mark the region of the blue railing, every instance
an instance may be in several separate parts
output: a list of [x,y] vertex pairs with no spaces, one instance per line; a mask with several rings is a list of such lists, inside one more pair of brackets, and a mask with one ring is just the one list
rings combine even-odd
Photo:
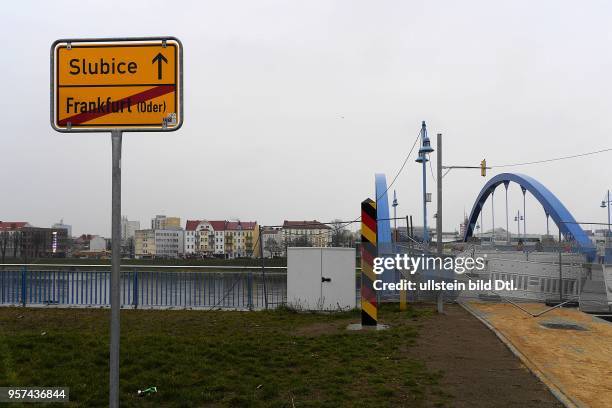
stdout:
[[[214,308],[237,309],[261,309],[267,307],[275,307],[286,302],[286,273],[266,272],[264,281],[261,271],[255,269],[251,270],[215,272],[196,270],[159,270],[121,270],[120,291],[122,307],[142,308]],[[110,303],[110,271],[106,269],[89,270],[72,268],[50,269],[35,269],[31,266],[18,269],[0,269],[0,305],[56,305],[90,307],[108,307]]]

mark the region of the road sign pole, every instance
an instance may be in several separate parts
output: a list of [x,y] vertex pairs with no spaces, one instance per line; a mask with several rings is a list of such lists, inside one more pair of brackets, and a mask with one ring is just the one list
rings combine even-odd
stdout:
[[121,207],[121,162],[122,132],[119,130],[113,130],[111,134],[112,144],[112,229],[111,233],[112,247],[111,292],[110,296],[111,304],[110,359],[109,407],[114,408],[119,408],[119,367],[120,345],[120,269],[121,252],[120,231]]
[[[53,41],[50,52],[51,65],[50,70],[50,122],[54,130],[65,133],[94,132],[106,133],[111,132],[112,154],[112,260],[110,294],[111,316],[110,322],[109,407],[119,407],[120,315],[121,304],[120,287],[121,236],[120,232],[121,212],[121,155],[123,131],[155,131],[166,132],[178,130],[183,124],[183,54],[181,41],[174,37],[135,37],[131,38],[64,39]],[[135,295],[135,307],[138,300]]]

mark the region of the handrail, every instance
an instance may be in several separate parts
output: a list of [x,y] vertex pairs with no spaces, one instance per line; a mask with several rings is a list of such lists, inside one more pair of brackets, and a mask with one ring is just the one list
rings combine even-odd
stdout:
[[538,313],[534,314],[530,312],[516,303],[509,299],[502,296],[498,293],[494,291],[490,291],[493,293],[499,295],[502,300],[509,303],[514,306],[518,308],[524,312],[535,318],[540,316],[553,310],[566,304],[579,299],[578,295],[565,301],[554,306],[548,308]]
[[[262,266],[228,265],[151,265],[123,264],[121,268],[130,269],[216,269],[239,270],[260,270]],[[111,264],[0,264],[0,268],[7,266],[12,267],[59,267],[82,268],[110,268]],[[287,270],[287,266],[265,266],[265,269]],[[357,266],[355,270],[361,270],[361,267]]]
[[[144,268],[167,269],[221,269],[250,270],[261,269],[261,266],[229,265],[198,265],[200,266],[192,265],[147,265],[128,264],[126,265],[121,265],[122,268],[127,268],[142,269]],[[81,267],[94,268],[110,268],[111,264],[0,264],[0,267],[6,266],[33,267],[66,267],[77,268]],[[266,266],[265,269],[286,269],[286,266]]]
[[[487,260],[497,260],[511,262],[524,263],[528,263],[548,265],[559,265],[559,261],[543,261],[525,260],[513,259],[487,256]],[[562,262],[561,264],[565,266],[576,266],[581,267],[589,263]]]

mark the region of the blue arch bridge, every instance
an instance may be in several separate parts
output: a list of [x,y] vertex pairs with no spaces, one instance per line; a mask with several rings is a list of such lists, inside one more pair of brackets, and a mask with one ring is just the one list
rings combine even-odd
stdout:
[[[519,185],[524,195],[528,192],[542,205],[547,218],[552,218],[565,241],[575,243],[575,248],[586,256],[588,260],[593,260],[596,254],[596,249],[593,243],[585,231],[559,199],[547,188],[541,183],[528,175],[513,173],[502,173],[493,177],[483,186],[476,199],[470,213],[462,241],[467,243],[473,237],[478,220],[482,212],[486,200],[494,195],[496,188],[503,185],[506,193],[506,207],[507,205],[507,193],[510,182]],[[383,254],[396,252],[397,248],[392,242],[386,180],[384,174],[376,174],[375,181],[377,203],[378,229],[378,242]]]
[[[612,267],[594,263],[597,256],[597,249],[590,237],[562,202],[545,186],[531,176],[515,173],[501,173],[488,180],[477,195],[466,222],[464,233],[455,240],[469,244],[455,245],[457,250],[449,256],[463,256],[469,248],[472,256],[489,256],[486,269],[479,278],[488,279],[512,280],[519,291],[504,293],[504,296],[543,301],[552,298],[580,297],[581,308],[596,310],[611,308],[607,304],[612,304],[612,287],[609,291],[600,283],[612,278]],[[547,244],[529,248],[526,244],[520,252],[520,240],[527,235],[518,235],[519,242],[512,243],[508,229],[508,188],[511,183],[518,185],[523,194],[523,215],[526,194],[530,193],[543,208],[547,223]],[[429,251],[429,244],[414,241],[408,244],[392,241],[386,183],[384,174],[377,174],[375,179],[378,223],[379,256],[386,257],[404,253],[418,254]],[[495,192],[501,189],[506,197],[506,238],[501,246],[492,239],[484,242],[475,237],[479,216],[482,224],[483,208],[489,197],[493,198]],[[429,279],[451,281],[460,278],[451,271],[422,269],[418,272],[415,280],[425,280]],[[381,278],[384,282],[396,282],[402,278],[411,278],[393,270],[382,273]],[[555,244],[548,232],[549,218],[555,223],[559,231],[559,240]],[[445,292],[447,298],[465,296],[465,292]],[[396,297],[397,292],[381,292],[381,299]],[[422,293],[427,297],[434,293]],[[496,234],[493,227],[492,235]]]

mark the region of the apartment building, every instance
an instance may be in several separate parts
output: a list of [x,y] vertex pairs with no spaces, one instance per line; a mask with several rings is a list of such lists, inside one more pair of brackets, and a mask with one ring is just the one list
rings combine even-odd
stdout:
[[68,237],[67,230],[63,228],[40,228],[34,227],[26,222],[0,222],[0,254],[3,258],[8,257],[31,259],[49,257],[65,257],[68,250]]
[[0,221],[0,257],[3,260],[7,258],[17,258],[21,256],[22,244],[21,238],[22,236],[20,231],[24,228],[31,227],[31,225],[27,222],[4,222]]
[[196,253],[196,247],[199,245],[196,241],[196,231],[197,225],[201,222],[198,220],[187,220],[185,225],[184,248],[184,253],[186,257],[193,257]]
[[218,257],[230,259],[244,257],[255,257],[259,255],[259,245],[258,241],[259,229],[257,222],[227,221],[190,220],[186,222],[185,235],[185,252],[186,256],[210,257]]
[[189,220],[186,222],[185,235],[185,256],[200,256],[209,257],[214,255],[214,231],[211,223],[205,220]]
[[154,258],[156,254],[155,230],[151,229],[145,230],[139,230],[135,231],[135,245],[134,250],[135,258],[139,259]]
[[168,217],[164,215],[156,215],[156,217],[151,220],[151,229],[158,230],[180,229],[181,227],[180,217]]
[[231,221],[233,222],[224,221],[224,234],[223,238],[224,242],[224,253],[225,257],[230,259],[244,257],[259,257],[259,242],[258,238],[259,234],[259,228],[256,222],[251,222]]
[[155,234],[155,256],[158,258],[178,258],[183,256],[184,252],[184,231],[181,229],[161,229],[157,230],[154,230]]
[[302,246],[325,247],[331,246],[332,240],[332,228],[316,220],[308,221],[291,221],[285,220],[283,224],[283,242],[285,247],[290,246]]
[[140,221],[130,221],[126,216],[122,216],[121,221],[121,240],[124,241],[135,238],[135,234],[137,230],[140,230]]
[[150,229],[146,230],[137,230],[135,234],[135,256],[137,259],[150,258],[178,258],[184,256],[184,231],[181,229]]

